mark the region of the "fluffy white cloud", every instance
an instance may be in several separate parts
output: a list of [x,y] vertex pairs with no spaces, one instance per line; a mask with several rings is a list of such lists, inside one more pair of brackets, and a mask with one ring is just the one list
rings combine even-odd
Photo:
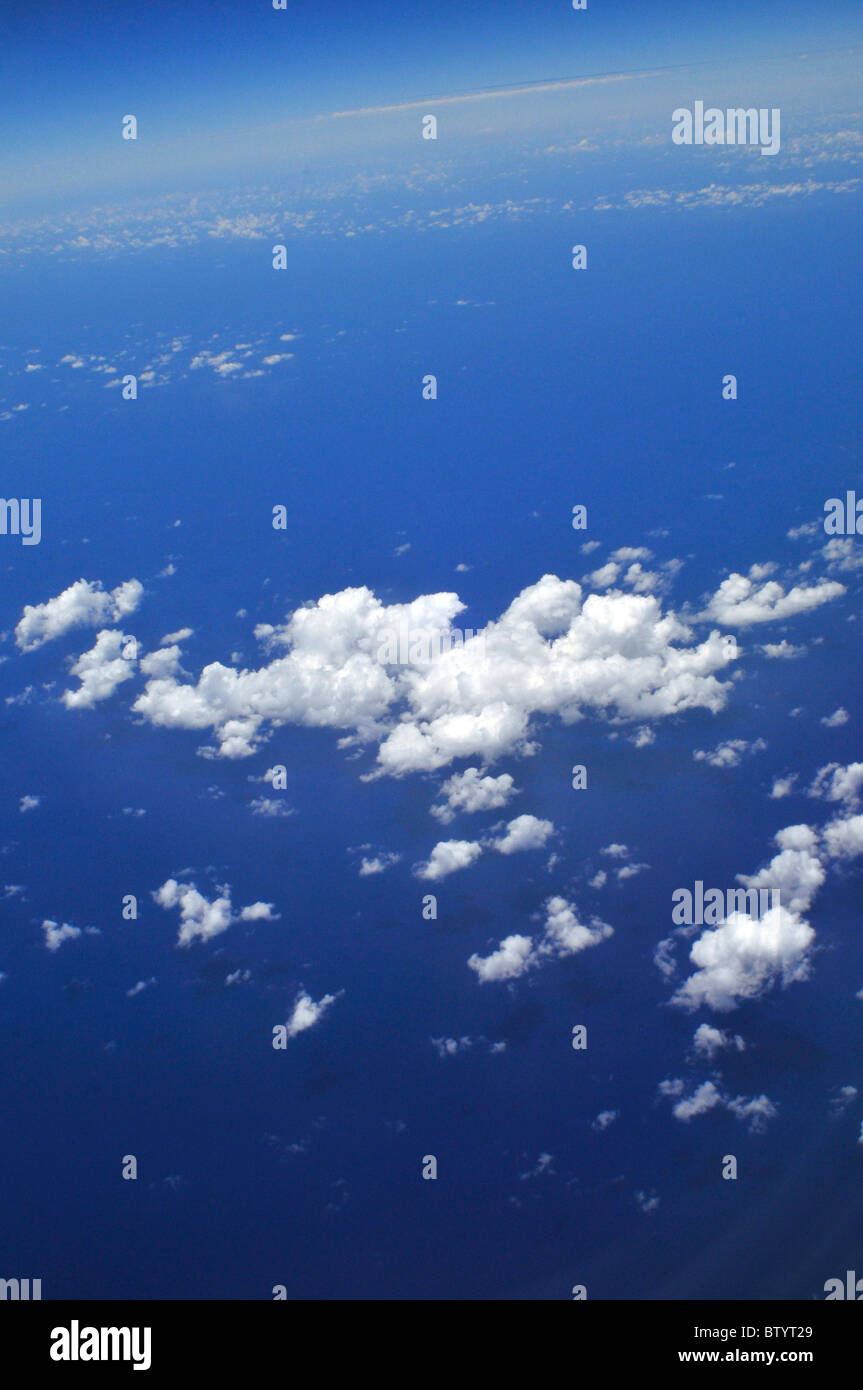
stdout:
[[830,569],[839,570],[845,572],[852,572],[859,569],[863,566],[863,560],[853,538],[849,537],[842,538],[834,537],[823,547],[821,553],[827,562]]
[[646,593],[655,591],[662,583],[662,578],[658,572],[645,570],[639,561],[628,566],[622,582],[630,587],[637,593]]
[[237,914],[232,908],[230,888],[220,889],[221,896],[211,901],[199,892],[194,884],[182,884],[171,878],[152,894],[157,904],[167,910],[180,907],[180,929],[176,945],[187,947],[195,940],[206,941],[221,934],[237,921],[276,920],[272,905],[259,902],[244,908]]
[[770,659],[794,659],[804,654],[806,650],[805,646],[792,644],[783,638],[779,643],[770,643],[762,645],[760,649],[764,655]]
[[719,768],[737,767],[741,761],[743,755],[747,753],[754,754],[765,750],[767,746],[766,742],[760,738],[751,743],[743,739],[728,740],[719,744],[713,750],[694,750],[693,756],[696,761],[705,761],[711,766]]
[[155,725],[214,731],[219,756],[248,757],[274,726],[291,723],[349,729],[355,742],[379,741],[377,776],[433,771],[465,756],[491,763],[507,753],[530,751],[531,717],[555,715],[570,724],[591,708],[642,722],[698,707],[718,711],[726,702],[728,686],[715,676],[739,655],[734,638],[716,633],[694,646],[691,631],[654,596],[618,593],[583,597],[579,584],[548,575],[523,591],[481,635],[442,651],[422,667],[389,664],[380,657],[387,638],[404,622],[407,627],[452,634],[451,620],[465,607],[454,593],[423,596],[410,604],[385,606],[366,588],[347,589],[294,612],[282,627],[262,626],[256,632],[270,647],[288,650],[260,669],[238,671],[217,661],[205,667],[194,685],[170,677],[151,679],[133,708]]
[[23,814],[31,810],[38,808],[41,802],[41,797],[37,795],[26,794],[19,799],[19,812]]
[[[808,910],[825,879],[832,860],[863,856],[863,814],[837,816],[819,832],[804,823],[783,828],[773,837],[779,852],[755,875],[735,875],[746,888],[778,890],[780,903],[775,903],[759,919],[734,911],[721,925],[702,934],[691,946],[690,959],[697,969],[679,988],[671,1001],[690,1009],[706,1004],[718,1010],[732,1010],[739,1000],[758,997],[776,983],[787,984],[809,978],[815,931],[801,915]],[[819,795],[829,795],[835,788],[838,799],[856,797],[857,778],[830,764],[815,779]],[[667,978],[675,972],[670,953],[673,937],[660,943],[654,960]]]
[[458,812],[471,813],[502,808],[516,792],[512,776],[506,772],[496,777],[482,774],[479,768],[472,767],[459,774],[455,774],[442,785],[439,795],[444,798],[444,804],[432,806],[431,814],[444,824],[450,823]]
[[143,595],[143,587],[137,579],[128,580],[110,592],[103,591],[100,581],[90,582],[80,578],[59,595],[40,605],[25,605],[22,616],[15,630],[16,643],[22,651],[32,651],[78,626],[97,626],[106,622],[114,622],[136,611]]
[[815,930],[799,915],[808,908],[827,874],[817,852],[818,836],[808,825],[787,826],[774,837],[780,852],[757,874],[735,876],[747,888],[779,890],[780,905],[773,905],[760,917],[751,917],[743,912],[732,912],[721,925],[702,934],[691,946],[690,959],[697,969],[679,988],[672,1001],[693,1010],[704,1003],[720,1011],[733,1009],[739,1000],[757,997],[777,981],[786,984],[808,978]]
[[536,943],[532,937],[514,934],[504,939],[496,950],[485,958],[474,953],[467,962],[482,983],[517,978],[550,957],[566,957],[598,944],[613,935],[613,927],[593,917],[589,926],[580,923],[574,904],[559,896],[552,896],[545,903],[546,917],[543,934]]
[[765,1128],[767,1120],[775,1117],[778,1112],[776,1106],[764,1094],[750,1099],[740,1096],[732,1098],[723,1093],[712,1080],[705,1081],[688,1096],[684,1095],[685,1085],[680,1078],[661,1082],[659,1088],[660,1095],[669,1098],[677,1098],[672,1110],[674,1117],[685,1123],[718,1107],[724,1107],[742,1121],[749,1123],[750,1131],[761,1132]]
[[551,896],[546,903],[545,935],[538,948],[539,955],[569,956],[596,945],[613,935],[613,927],[593,917],[589,927],[579,922],[574,904],[559,896]]
[[492,982],[517,978],[526,972],[536,961],[531,937],[513,933],[502,941],[496,951],[484,958],[475,953],[468,959],[468,966],[475,971],[481,983]]
[[539,849],[543,847],[554,829],[553,823],[528,814],[524,814],[513,819],[507,824],[505,833],[501,838],[491,841],[491,847],[503,854],[507,855],[525,850]]
[[277,921],[280,915],[274,912],[274,903],[257,902],[241,909],[239,917],[243,921]]
[[644,547],[629,547],[625,546],[619,548],[613,552],[610,558],[623,564],[645,560],[650,560],[652,557],[652,552],[648,549]]
[[738,1097],[728,1100],[727,1107],[739,1120],[749,1122],[750,1131],[758,1133],[762,1132],[766,1127],[766,1122],[777,1115],[778,1111],[776,1106],[768,1099],[765,1094],[752,1098]]
[[745,1050],[745,1041],[738,1035],[733,1035],[711,1026],[704,1022],[696,1029],[693,1040],[696,1053],[705,1056],[709,1061],[719,1051],[731,1048],[741,1051]]
[[434,848],[428,861],[417,866],[415,870],[416,876],[422,879],[431,881],[442,878],[456,871],[466,868],[481,855],[483,847],[479,842],[451,840],[439,842]]
[[181,655],[181,648],[175,644],[162,646],[158,649],[142,658],[140,662],[140,669],[143,674],[149,677],[162,678],[176,675],[180,670],[179,660]]
[[[678,1099],[672,1110],[674,1117],[686,1123],[693,1118],[714,1108],[722,1102],[721,1094],[713,1082],[708,1080],[701,1084],[691,1096]],[[680,1079],[660,1082],[659,1092],[665,1096],[681,1096],[685,1085]]]
[[365,857],[362,859],[359,871],[359,876],[369,876],[381,874],[401,860],[401,854],[394,852],[384,852],[370,859]]
[[82,933],[81,929],[65,923],[60,926],[56,921],[44,920],[42,924],[42,929],[45,935],[45,947],[52,952],[56,952],[64,941],[79,937]]
[[621,566],[613,561],[609,561],[585,577],[587,582],[597,589],[608,588],[616,582],[621,572]]
[[766,621],[778,621],[815,608],[846,593],[845,586],[837,581],[822,580],[811,586],[796,585],[786,593],[781,583],[774,580],[759,581],[764,567],[753,566],[748,577],[734,572],[722,582],[718,590],[711,598],[703,615],[705,619],[718,622],[722,627],[742,627]]
[[286,1025],[287,1036],[292,1038],[315,1025],[336,1000],[337,996],[326,994],[319,1001],[315,1001],[307,992],[301,991],[297,996],[290,1016]]
[[[428,861],[415,866],[414,872],[417,877],[428,880],[442,878],[453,872],[468,867],[488,848],[507,855],[518,852],[542,848],[555,829],[552,822],[527,814],[515,818],[506,825],[504,834],[496,838],[492,836],[480,841],[449,840],[439,842],[434,848]],[[367,873],[380,871],[373,866],[360,871]],[[374,865],[379,861],[369,861]]]
[[807,793],[810,797],[821,798],[834,802],[841,802],[850,809],[858,807],[863,781],[863,763],[856,762],[845,766],[834,763],[830,763],[819,769]]
[[655,733],[650,727],[645,725],[638,728],[631,737],[630,740],[636,748],[640,748],[650,746],[655,742]]
[[757,997],[778,979],[785,985],[808,978],[810,966],[810,953],[815,934],[810,925],[784,906],[772,908],[760,918],[750,918],[746,913],[734,912],[718,927],[705,933],[694,942],[690,952],[690,959],[697,969],[679,988],[671,1001],[692,1010],[706,1004],[720,1012],[735,1008],[739,1000]]
[[808,825],[793,825],[780,830],[773,839],[780,852],[762,869],[754,875],[737,874],[737,880],[747,888],[778,890],[782,904],[795,912],[805,911],[811,904],[826,875],[817,851],[818,834]]
[[136,672],[138,647],[136,639],[118,630],[103,630],[98,633],[95,644],[90,650],[82,654],[70,668],[70,673],[79,678],[80,684],[78,690],[68,690],[63,693],[62,700],[67,709],[91,709],[97,703],[110,697],[122,683],[132,678]]
[[[612,554],[607,562],[585,577],[585,582],[595,589],[607,589],[619,582],[630,587],[637,593],[647,593],[666,587],[668,578],[680,567],[680,562],[672,561],[666,568],[666,575],[644,569],[641,560],[651,559],[651,552],[643,547],[621,547]],[[582,546],[582,553],[590,553],[586,546]]]
[[826,852],[831,859],[837,859],[855,857],[863,853],[863,814],[858,814],[853,816],[835,819],[826,825],[823,832]]

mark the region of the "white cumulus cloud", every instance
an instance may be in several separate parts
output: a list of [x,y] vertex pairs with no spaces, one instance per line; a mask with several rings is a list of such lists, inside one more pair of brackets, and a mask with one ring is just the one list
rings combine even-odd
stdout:
[[718,622],[723,627],[743,627],[762,622],[782,620],[813,609],[846,593],[845,586],[837,581],[822,580],[811,586],[797,585],[787,592],[777,580],[758,582],[764,567],[753,566],[748,577],[735,572],[724,580],[711,598],[703,615],[705,619]]
[[553,822],[541,819],[529,814],[524,814],[513,819],[507,824],[505,833],[501,838],[491,841],[491,847],[501,853],[507,855],[520,851],[538,849],[543,847],[554,829]]
[[729,689],[715,675],[739,655],[734,638],[714,632],[694,646],[691,630],[674,613],[665,613],[657,596],[619,593],[583,597],[579,584],[548,575],[523,591],[481,634],[442,650],[423,666],[391,665],[385,657],[387,641],[402,625],[452,636],[452,621],[465,607],[453,593],[429,594],[404,605],[385,606],[368,588],[347,589],[294,611],[283,626],[262,625],[256,633],[270,648],[285,652],[258,669],[238,670],[216,661],[206,666],[194,684],[171,677],[151,679],[133,707],[153,724],[214,732],[218,756],[248,757],[275,726],[293,723],[347,729],[354,742],[378,742],[376,776],[438,770],[459,758],[477,757],[488,765],[506,754],[532,752],[531,718],[556,715],[569,724],[591,709],[642,723],[693,708],[722,709]]
[[80,686],[75,690],[66,690],[61,698],[67,709],[88,709],[113,695],[120,685],[133,677],[136,671],[138,646],[135,638],[120,631],[108,629],[98,632],[95,644],[90,650],[82,654],[70,668],[70,673],[79,678]]
[[452,873],[467,867],[481,855],[483,846],[478,842],[451,840],[439,842],[433,849],[428,861],[415,869],[416,876],[422,879],[431,881],[445,877]]
[[194,941],[206,941],[221,934],[237,921],[276,920],[272,904],[255,903],[236,913],[232,907],[229,887],[220,890],[220,895],[211,901],[198,891],[194,884],[183,884],[170,877],[152,896],[157,904],[167,910],[178,907],[180,911],[180,929],[177,940],[177,946],[189,947]]
[[45,947],[52,952],[56,952],[64,941],[76,938],[82,935],[81,929],[65,923],[61,925],[51,920],[43,920],[42,928],[45,938]]
[[301,991],[297,996],[289,1018],[286,1024],[286,1029],[288,1037],[292,1038],[314,1026],[337,999],[337,995],[325,994],[320,1000],[316,1001],[305,991]]
[[79,626],[97,626],[103,623],[116,621],[136,611],[143,595],[143,587],[137,579],[128,580],[110,592],[104,591],[99,581],[91,582],[81,579],[71,585],[59,595],[42,604],[25,606],[15,630],[16,643],[22,651],[31,651]]
[[505,772],[496,777],[482,774],[479,768],[472,767],[459,774],[455,774],[442,785],[439,795],[444,798],[444,803],[432,806],[431,814],[444,824],[450,823],[458,812],[471,813],[502,808],[516,792],[512,776]]

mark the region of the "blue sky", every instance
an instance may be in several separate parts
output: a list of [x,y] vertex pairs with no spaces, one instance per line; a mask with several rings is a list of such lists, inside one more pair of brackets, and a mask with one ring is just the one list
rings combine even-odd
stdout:
[[[331,10],[312,0],[293,0],[286,11],[275,12],[261,1],[237,3],[128,6],[106,15],[102,5],[9,4],[3,11],[7,37],[0,60],[0,106],[9,136],[4,154],[6,197],[20,197],[27,177],[43,198],[54,183],[67,194],[70,161],[83,185],[98,191],[115,180],[128,186],[128,157],[154,161],[153,181],[189,177],[232,151],[240,162],[255,161],[256,130],[331,112],[583,75],[707,63],[736,65],[847,48],[860,40],[859,7],[838,2],[825,11],[805,3],[728,4],[716,9],[681,0],[665,5],[596,4],[577,14],[564,4],[439,4],[433,10],[374,2]],[[124,150],[126,168],[115,154],[120,116],[137,114],[141,146]],[[296,138],[304,145],[309,133],[286,130],[278,147],[289,157]],[[191,140],[190,154],[177,170],[177,143]]]

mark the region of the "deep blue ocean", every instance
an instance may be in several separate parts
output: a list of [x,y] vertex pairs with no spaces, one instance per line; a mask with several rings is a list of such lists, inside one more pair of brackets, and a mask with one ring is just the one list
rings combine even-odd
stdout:
[[[679,1125],[655,1090],[681,1071],[697,1017],[667,1006],[672,989],[651,963],[656,943],[671,931],[671,891],[696,879],[726,885],[768,861],[774,831],[823,813],[801,795],[770,801],[773,777],[860,757],[855,573],[841,603],[741,633],[741,674],[721,714],[697,710],[654,723],[655,744],[635,751],[624,727],[591,715],[574,725],[537,721],[541,756],[500,761],[521,790],[502,817],[528,812],[555,822],[554,868],[545,852],[491,857],[431,887],[410,872],[440,838],[469,837],[501,816],[463,817],[446,832],[428,814],[440,782],[476,758],[430,775],[362,782],[375,751],[339,750],[335,730],[283,727],[249,760],[201,758],[206,733],[153,728],[130,714],[133,682],[93,710],[65,710],[66,659],[93,645],[85,629],[23,655],[10,638],[25,603],[41,603],[82,576],[111,587],[137,576],[146,597],[124,626],[151,651],[165,633],[192,626],[181,663],[196,676],[209,661],[262,663],[253,630],[322,595],[365,584],[388,604],[456,589],[465,626],[482,627],[546,572],[578,580],[618,546],[649,546],[657,562],[684,561],[665,604],[695,612],[730,570],[809,559],[813,543],[785,536],[861,480],[860,276],[849,246],[855,201],[815,196],[753,209],[574,211],[452,230],[315,239],[285,234],[289,269],[274,273],[267,240],[70,261],[36,258],[3,285],[2,365],[90,353],[149,362],[173,337],[227,346],[261,338],[295,356],[260,379],[225,381],[200,368],[124,402],[94,374],[51,365],[27,410],[2,427],[4,494],[43,497],[42,545],[4,538],[0,699],[36,688],[28,703],[4,705],[2,881],[27,888],[0,905],[3,1154],[4,1266],[44,1277],[52,1298],[266,1298],[282,1283],[289,1298],[567,1298],[577,1282],[598,1298],[820,1298],[825,1277],[860,1265],[863,1220],[856,1110],[828,1121],[829,1093],[861,1081],[859,883],[850,872],[829,879],[811,911],[819,942],[811,978],[713,1021],[746,1037],[747,1051],[720,1059],[730,1093],[771,1096],[779,1117],[755,1135],[725,1109]],[[614,925],[610,941],[507,984],[479,984],[466,959],[528,925],[554,892]],[[274,902],[279,921],[237,924],[212,942],[176,949],[177,923],[149,895],[188,867],[201,892],[227,881],[235,904]],[[344,990],[322,1023],[275,1052],[270,1039],[302,985],[315,997]],[[692,749],[763,736],[769,747],[731,775],[694,761]],[[260,776],[276,762],[286,765],[290,817],[253,816]],[[615,840],[650,870],[598,891],[587,885]],[[506,1051],[438,1058],[431,1037],[505,1040]],[[39,924],[46,918],[100,930],[46,953]],[[358,876],[359,845],[403,855],[385,875]],[[805,661],[765,660],[756,647],[781,640],[812,644]],[[726,1153],[738,1156],[740,1180],[716,1180]],[[588,273],[570,269],[573,244],[589,246]],[[588,504],[588,531],[571,530],[572,505]],[[124,1154],[138,1156],[139,1181],[120,1180]],[[818,724],[839,705],[852,712],[843,728]],[[722,401],[721,378],[736,373],[740,399]],[[439,1181],[420,1180],[425,1154],[438,1156]],[[571,790],[572,764],[588,767],[588,790]],[[425,892],[438,894],[438,921],[420,915]],[[122,921],[121,899],[138,896],[139,920]],[[606,1108],[621,1115],[603,1134],[590,1124]],[[438,400],[421,399],[424,374],[438,376]],[[586,1053],[569,1045],[577,1023],[590,1031]],[[657,1210],[641,1212],[635,1193],[660,1196]],[[272,529],[274,505],[288,508],[287,530]],[[23,794],[43,798],[35,812],[17,812]]]

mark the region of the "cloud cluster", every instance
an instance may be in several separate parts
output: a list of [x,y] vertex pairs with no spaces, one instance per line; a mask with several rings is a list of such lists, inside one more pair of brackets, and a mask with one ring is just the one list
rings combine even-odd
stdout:
[[472,813],[503,808],[517,791],[511,774],[503,773],[496,777],[484,775],[478,767],[470,767],[462,773],[453,775],[440,788],[439,796],[444,798],[444,803],[431,806],[431,814],[443,824],[451,823],[457,813]]
[[[817,775],[811,793],[845,802],[843,811],[819,830],[803,823],[783,828],[773,837],[778,853],[756,874],[735,876],[746,888],[778,890],[779,900],[758,918],[736,910],[717,926],[702,933],[693,943],[688,957],[696,969],[678,988],[671,1002],[693,1011],[704,1004],[719,1011],[733,1010],[742,1000],[755,999],[778,983],[783,987],[810,977],[815,931],[805,917],[833,864],[863,855],[863,814],[849,814],[849,806],[855,805],[860,784],[859,763],[843,767],[831,763]],[[654,961],[667,978],[676,971],[671,956],[673,936],[659,943]]]
[[738,1035],[733,1035],[716,1028],[706,1023],[703,1023],[696,1029],[693,1040],[695,1052],[711,1061],[717,1052],[726,1049],[745,1050],[746,1045],[743,1039]]
[[52,952],[56,952],[64,941],[79,937],[83,934],[81,929],[65,923],[61,925],[51,920],[43,920],[42,927],[45,938],[44,942],[46,949]]
[[510,935],[502,941],[496,950],[484,958],[475,953],[466,962],[482,983],[505,981],[517,978],[551,958],[567,957],[599,944],[613,935],[613,927],[593,916],[589,926],[580,922],[574,904],[559,896],[552,896],[545,903],[545,922],[542,936],[537,940],[532,937],[519,934]]
[[122,683],[132,678],[135,674],[138,649],[137,640],[118,630],[105,629],[98,633],[94,647],[80,656],[70,668],[70,673],[79,678],[80,684],[78,690],[68,690],[63,693],[62,699],[66,708],[91,709],[97,703],[110,697]]
[[166,910],[180,907],[180,928],[177,940],[177,946],[189,947],[194,941],[207,941],[227,930],[233,924],[240,921],[277,921],[273,904],[258,902],[242,909],[237,913],[232,907],[230,890],[227,886],[219,890],[221,895],[211,901],[198,891],[194,884],[182,884],[170,877],[160,888],[154,891],[152,895],[157,904]]
[[863,791],[863,763],[857,762],[844,766],[832,762],[819,769],[807,793],[811,797],[825,799],[832,802],[840,802],[849,809],[855,809],[859,806],[861,791]]
[[89,582],[81,578],[57,596],[37,605],[26,605],[15,630],[16,643],[22,651],[31,651],[79,626],[93,626],[116,621],[134,612],[139,605],[143,594],[143,587],[137,579],[131,579],[109,592],[104,591],[99,581]]
[[380,657],[386,638],[401,625],[452,635],[452,621],[465,607],[454,593],[427,594],[408,604],[384,605],[367,587],[342,590],[296,610],[281,627],[263,625],[255,631],[269,648],[286,652],[260,668],[240,671],[216,661],[205,667],[194,685],[170,676],[151,679],[133,709],[158,726],[214,731],[218,757],[249,757],[274,727],[292,723],[351,730],[346,742],[379,742],[376,776],[438,770],[459,758],[477,757],[487,766],[507,753],[531,753],[531,720],[552,714],[570,724],[590,710],[631,720],[655,719],[698,707],[716,711],[725,705],[728,687],[715,676],[739,655],[734,638],[715,632],[695,646],[692,631],[653,596],[617,593],[584,597],[578,583],[548,575],[524,590],[479,637],[455,643],[422,668],[388,663]]
[[737,628],[763,622],[786,619],[800,613],[809,611],[844,594],[846,587],[837,581],[821,580],[810,586],[796,585],[787,592],[777,580],[761,579],[767,567],[756,565],[751,568],[748,577],[735,572],[725,579],[710,600],[703,615],[704,619],[717,622],[723,627]]
[[436,880],[469,866],[487,849],[506,855],[518,852],[543,848],[554,829],[553,822],[524,813],[510,821],[504,828],[504,833],[496,837],[492,835],[477,841],[455,840],[437,842],[428,861],[415,866],[414,872],[417,877],[426,880]]
[[738,766],[744,754],[754,754],[765,750],[768,744],[760,738],[751,743],[744,739],[728,740],[719,744],[713,750],[693,750],[693,756],[696,761],[703,761],[716,768],[729,768]]
[[703,1081],[689,1096],[685,1094],[685,1084],[682,1079],[676,1078],[660,1082],[659,1089],[660,1096],[674,1100],[672,1112],[675,1118],[685,1123],[718,1107],[728,1109],[740,1122],[747,1122],[751,1133],[762,1133],[769,1119],[775,1118],[778,1112],[774,1103],[764,1094],[753,1098],[727,1096],[712,1080]]

